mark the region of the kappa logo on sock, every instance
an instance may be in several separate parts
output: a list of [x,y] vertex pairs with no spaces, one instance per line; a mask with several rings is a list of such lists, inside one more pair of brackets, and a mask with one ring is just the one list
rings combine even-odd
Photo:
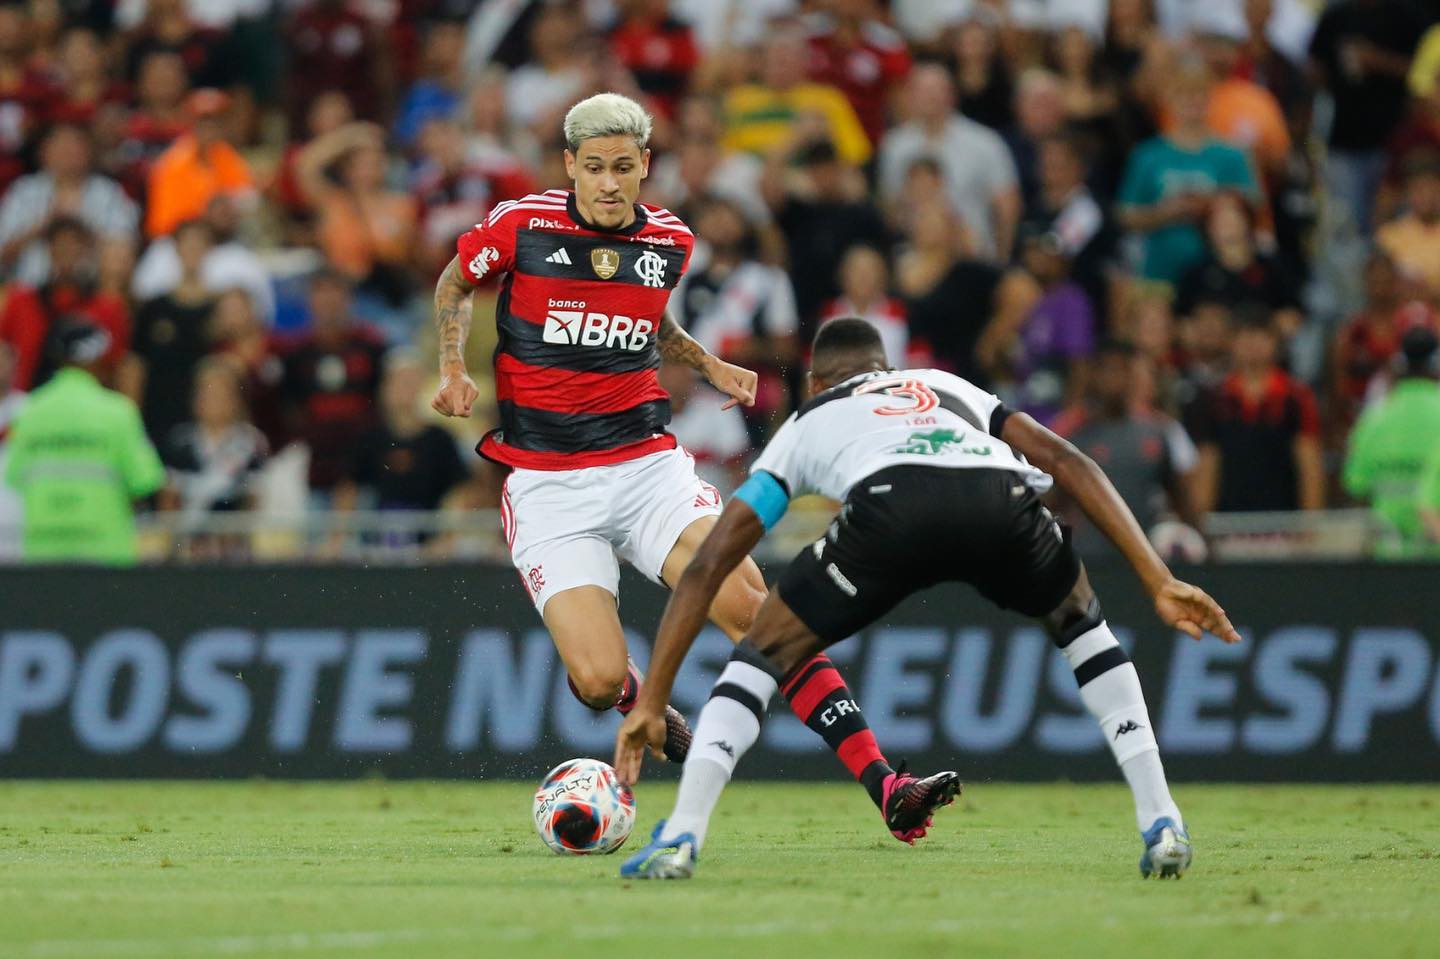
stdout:
[[1132,720],[1127,720],[1118,727],[1115,734],[1114,739],[1118,739],[1121,735],[1141,729],[1141,725]]
[[724,740],[717,740],[709,743],[708,745],[714,746],[721,750],[728,756],[734,760],[735,754],[733,746]]

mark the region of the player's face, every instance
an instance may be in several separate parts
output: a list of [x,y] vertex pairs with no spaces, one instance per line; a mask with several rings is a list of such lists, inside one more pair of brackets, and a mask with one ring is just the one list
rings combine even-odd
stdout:
[[565,151],[566,171],[575,184],[576,201],[581,213],[592,223],[605,229],[618,229],[629,225],[635,218],[634,205],[638,199],[641,182],[648,173],[649,149],[642,151],[634,139],[626,136],[588,138],[580,144],[578,152]]

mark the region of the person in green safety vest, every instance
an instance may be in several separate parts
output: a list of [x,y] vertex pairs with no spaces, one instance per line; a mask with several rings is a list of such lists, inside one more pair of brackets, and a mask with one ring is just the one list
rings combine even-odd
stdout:
[[1440,341],[1431,329],[1419,326],[1405,333],[1401,343],[1400,374],[1388,396],[1363,414],[1351,435],[1342,478],[1347,492],[1369,502],[1386,529],[1377,547],[1378,554],[1395,558],[1440,553],[1440,549],[1426,536],[1418,507],[1421,481],[1430,462],[1440,451]]
[[71,320],[58,324],[49,344],[61,368],[45,385],[32,392],[28,404],[13,423],[3,481],[19,491],[23,504],[22,555],[27,562],[72,562],[132,565],[138,557],[133,515],[133,501],[156,492],[164,484],[165,470],[144,429],[139,411],[131,400],[101,385],[95,374],[110,346],[110,333],[88,322]]

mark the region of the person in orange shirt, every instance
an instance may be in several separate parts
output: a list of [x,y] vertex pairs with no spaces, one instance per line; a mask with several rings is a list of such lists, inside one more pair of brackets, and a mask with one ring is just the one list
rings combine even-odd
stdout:
[[149,177],[145,231],[149,237],[168,235],[182,222],[201,217],[215,194],[228,193],[247,197],[253,194],[254,182],[247,165],[236,149],[225,138],[224,117],[229,107],[229,96],[217,90],[203,89],[194,92],[186,101],[186,110],[192,122],[191,131],[180,137],[156,160]]

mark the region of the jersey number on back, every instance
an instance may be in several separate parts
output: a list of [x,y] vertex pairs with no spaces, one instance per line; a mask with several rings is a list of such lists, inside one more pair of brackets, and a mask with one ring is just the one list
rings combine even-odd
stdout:
[[875,393],[883,393],[908,400],[911,405],[886,405],[871,411],[879,415],[894,416],[907,416],[925,412],[935,408],[940,403],[937,395],[928,385],[916,379],[890,378],[876,380],[865,383],[855,390],[855,395]]

